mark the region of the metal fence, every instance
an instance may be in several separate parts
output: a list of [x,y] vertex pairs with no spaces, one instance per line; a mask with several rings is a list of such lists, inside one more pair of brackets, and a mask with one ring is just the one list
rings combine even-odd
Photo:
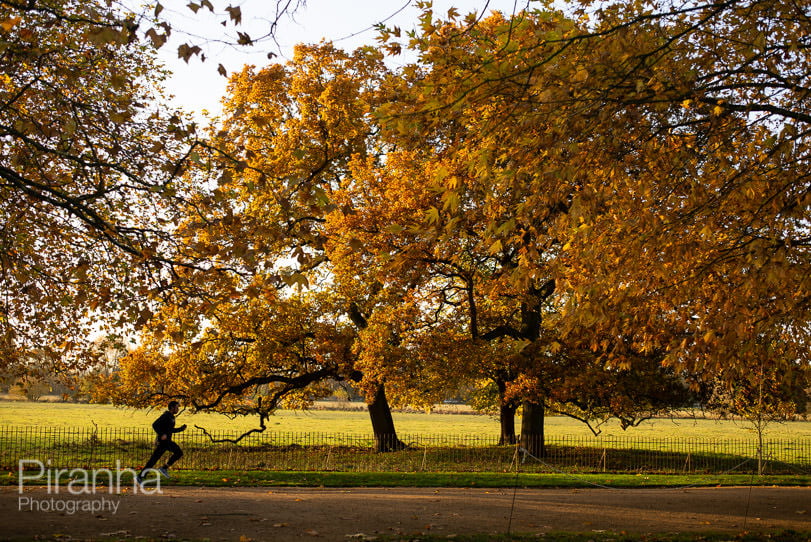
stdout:
[[[811,474],[811,439],[767,440],[759,453],[756,440],[626,437],[582,437],[550,436],[546,438],[543,458],[520,453],[520,446],[499,446],[495,436],[450,436],[398,435],[407,448],[395,452],[376,453],[374,436],[336,433],[314,433],[268,432],[251,435],[235,443],[214,443],[199,430],[189,429],[176,439],[186,453],[177,467],[186,469],[273,470],[368,472],[510,472],[517,468],[524,472],[575,472],[748,473],[757,471],[759,454],[766,474]],[[40,461],[52,468],[99,468],[115,466],[134,467],[143,465],[154,447],[154,433],[147,429],[76,427],[22,427],[0,426],[0,469],[17,470],[20,460]],[[236,438],[238,433],[218,432],[212,435],[215,439]]]

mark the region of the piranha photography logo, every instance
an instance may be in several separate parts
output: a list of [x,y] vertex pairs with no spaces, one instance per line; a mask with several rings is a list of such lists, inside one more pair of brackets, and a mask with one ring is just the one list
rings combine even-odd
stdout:
[[[148,471],[139,484],[136,480],[136,470],[129,468],[121,468],[120,461],[116,461],[116,468],[86,469],[82,468],[64,469],[51,468],[49,460],[46,464],[39,460],[21,459],[18,463],[18,511],[53,512],[71,515],[78,513],[117,513],[120,502],[111,496],[131,490],[132,494],[142,493],[148,495],[161,494],[159,472],[152,470]],[[25,490],[34,486],[46,488],[49,497],[37,497],[24,494]]]

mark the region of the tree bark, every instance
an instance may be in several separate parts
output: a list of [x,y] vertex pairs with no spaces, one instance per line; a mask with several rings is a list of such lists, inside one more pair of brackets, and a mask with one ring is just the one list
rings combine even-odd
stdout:
[[500,422],[501,432],[499,442],[500,445],[514,445],[517,441],[515,429],[515,415],[517,408],[513,403],[504,404],[502,403],[500,410]]
[[514,445],[517,441],[515,427],[515,414],[518,406],[513,402],[505,400],[506,390],[506,382],[499,379],[496,383],[499,395],[498,399],[500,408],[499,418],[500,424],[500,434],[499,445]]
[[524,401],[522,405],[523,409],[521,435],[521,445],[532,455],[539,458],[546,457],[544,434],[544,404],[528,401]]
[[406,445],[398,439],[396,432],[390,407],[385,392],[385,387],[382,383],[378,388],[372,401],[367,405],[371,420],[377,452],[390,452],[405,449]]

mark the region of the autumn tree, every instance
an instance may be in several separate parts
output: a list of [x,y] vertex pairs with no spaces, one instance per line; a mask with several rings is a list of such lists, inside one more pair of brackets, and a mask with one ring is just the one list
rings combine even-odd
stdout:
[[[630,350],[621,363],[605,368],[597,354],[572,344],[563,355],[563,329],[558,328],[567,292],[558,288],[556,266],[563,255],[564,244],[554,233],[558,220],[568,212],[569,186],[546,192],[542,169],[524,168],[499,136],[532,136],[519,113],[553,116],[556,111],[510,101],[504,96],[486,97],[443,107],[447,89],[470,83],[459,79],[458,66],[487,67],[489,55],[502,52],[504,42],[534,44],[538,34],[554,26],[547,15],[509,21],[498,15],[478,22],[464,31],[452,24],[436,31],[441,46],[427,46],[421,65],[410,68],[416,91],[381,111],[401,145],[416,149],[401,160],[390,159],[362,185],[356,175],[352,181],[359,184],[346,199],[357,204],[348,214],[356,226],[348,230],[364,233],[358,245],[369,251],[389,277],[405,277],[420,289],[437,291],[431,302],[424,296],[418,304],[440,321],[457,323],[456,330],[470,342],[456,345],[471,358],[473,352],[488,352],[490,359],[475,359],[473,374],[492,379],[501,391],[502,441],[513,440],[512,416],[518,403],[524,403],[524,442],[537,441],[541,454],[542,434],[544,407],[553,404],[553,390],[565,388],[577,375],[581,396],[558,394],[558,405],[579,401],[586,420],[615,414],[630,422],[635,417],[619,395],[630,388],[616,385],[617,378],[645,380],[652,399],[639,405],[637,415],[674,404],[672,392],[684,387],[655,368],[661,358]],[[562,56],[548,70],[557,77],[556,70],[571,70],[568,57]],[[516,210],[532,207],[532,215],[517,217]],[[585,399],[589,393],[605,397],[601,403]],[[353,268],[373,269],[367,259]],[[425,166],[399,167],[400,162]],[[531,251],[519,243],[538,245]],[[400,212],[407,200],[412,209]],[[422,22],[433,29],[430,17]],[[531,274],[521,270],[532,264]]]
[[723,417],[744,421],[756,435],[758,444],[757,450],[758,474],[762,474],[768,453],[765,447],[765,436],[770,425],[791,419],[797,415],[806,415],[808,411],[809,391],[807,378],[797,360],[784,360],[783,344],[773,342],[762,342],[757,344],[757,349],[739,353],[744,358],[727,366],[724,371],[733,373],[720,376],[714,381],[706,383],[707,395],[705,406]]
[[[626,369],[633,365],[627,356],[662,356],[660,365],[676,373],[687,371],[712,378],[756,342],[781,341],[785,354],[769,361],[777,364],[796,363],[807,379],[806,339],[807,193],[805,186],[802,98],[807,80],[806,18],[797,8],[768,3],[733,2],[721,5],[690,5],[671,12],[666,6],[641,14],[629,3],[591,13],[592,20],[575,21],[552,10],[531,12],[485,25],[473,20],[442,22],[427,10],[412,44],[430,69],[415,107],[388,109],[396,127],[417,137],[444,137],[451,121],[474,127],[464,139],[447,141],[447,155],[463,157],[458,166],[471,172],[466,178],[450,177],[440,187],[447,202],[464,202],[476,190],[475,179],[486,179],[489,192],[483,203],[489,226],[485,247],[519,255],[510,279],[526,293],[554,278],[559,301],[561,342],[589,351],[609,370]],[[461,206],[448,205],[438,210],[447,222],[457,219]],[[788,23],[767,39],[763,32],[785,19]]]
[[[0,6],[0,156],[3,228],[0,234],[0,280],[4,294],[0,316],[0,366],[24,372],[37,370],[19,361],[31,348],[46,353],[51,361],[39,369],[46,371],[92,364],[88,355],[80,355],[75,348],[100,330],[102,317],[116,332],[143,324],[149,313],[146,302],[178,262],[168,262],[165,253],[172,242],[175,200],[182,192],[180,176],[196,142],[193,125],[165,105],[160,89],[165,74],[155,60],[155,50],[166,45],[171,33],[191,38],[159,2],[146,8],[115,2],[61,0],[1,1]],[[205,0],[183,7],[191,12],[218,18],[235,35],[198,37],[177,45],[180,58],[205,57],[204,45],[212,40],[250,45],[271,38],[283,16],[294,13],[301,2],[280,0],[264,34],[253,36],[237,31],[242,20],[241,8]]]
[[[345,316],[359,334],[367,325],[362,292],[337,291],[331,284],[332,260],[325,250],[328,236],[323,226],[327,215],[335,206],[334,197],[344,178],[350,175],[350,163],[359,157],[378,156],[386,151],[376,139],[378,128],[372,112],[383,99],[384,83],[388,75],[379,52],[365,47],[349,55],[325,43],[319,46],[299,46],[292,62],[286,70],[280,66],[270,66],[257,73],[247,70],[234,78],[231,89],[232,99],[225,105],[229,117],[223,129],[239,146],[233,152],[248,165],[244,172],[235,175],[235,186],[248,188],[244,195],[249,204],[243,216],[259,226],[276,228],[269,240],[276,255],[294,259],[281,276],[290,284],[327,290],[343,307]],[[342,376],[364,382],[371,420],[380,451],[399,446],[385,390],[385,382],[368,373],[354,369]],[[233,148],[230,142],[222,148]],[[251,189],[258,183],[260,190]]]
[[[177,393],[201,409],[226,410],[236,403],[241,414],[251,411],[240,402],[273,382],[285,382],[281,392],[262,390],[263,404],[252,407],[262,420],[292,394],[315,389],[327,379],[349,379],[361,382],[367,394],[373,426],[381,451],[398,446],[384,384],[373,372],[361,372],[347,356],[359,356],[354,339],[366,327],[364,293],[341,291],[332,285],[332,262],[327,250],[326,216],[335,208],[334,196],[354,159],[384,152],[375,139],[377,127],[371,112],[381,99],[382,84],[387,75],[380,54],[368,47],[349,55],[327,44],[297,47],[295,58],[288,65],[271,65],[260,70],[249,67],[232,77],[223,125],[216,129],[196,168],[188,173],[201,190],[186,208],[186,220],[177,230],[174,237],[184,240],[179,259],[200,264],[178,273],[160,312],[183,323],[183,327],[166,336],[167,321],[155,318],[144,332],[164,342],[147,345],[142,355],[125,360],[125,370],[139,372],[138,366],[172,363],[172,359],[203,334],[231,337],[235,344],[217,354],[225,360],[229,352],[239,364],[243,350],[254,352],[250,369],[227,371],[232,379]],[[300,330],[298,339],[280,340],[281,330],[261,325],[271,314],[288,315],[293,303],[310,316],[289,322]],[[309,354],[285,363],[286,354],[272,355],[267,344],[284,350],[317,340],[318,363]],[[161,378],[185,379],[182,373],[153,372],[151,390],[156,389]],[[242,322],[254,331],[225,331],[232,319]],[[204,366],[211,353],[182,354]],[[335,339],[328,339],[318,326],[330,327],[318,317],[329,320]],[[205,393],[222,393],[222,400],[204,399]],[[162,352],[174,352],[167,359]]]
[[[144,266],[167,241],[166,226],[174,220],[172,202],[179,192],[175,182],[190,149],[192,132],[179,116],[161,108],[159,86],[163,76],[149,50],[133,39],[131,21],[117,17],[111,10],[93,3],[55,2],[0,2],[0,65],[0,193],[0,210],[3,226],[0,235],[0,282],[4,294],[0,310],[1,364],[22,372],[58,370],[64,361],[71,368],[88,363],[74,351],[105,324],[116,327],[144,320],[145,301],[155,284],[156,265]],[[26,353],[35,350],[51,361],[35,368],[24,362]]]

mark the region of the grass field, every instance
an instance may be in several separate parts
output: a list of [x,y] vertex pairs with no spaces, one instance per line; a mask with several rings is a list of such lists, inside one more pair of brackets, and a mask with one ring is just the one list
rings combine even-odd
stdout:
[[[750,474],[724,475],[703,474],[699,475],[650,474],[644,475],[622,474],[571,474],[510,472],[506,473],[479,472],[459,473],[403,472],[348,472],[241,470],[183,470],[181,474],[168,481],[161,482],[165,486],[219,487],[307,487],[330,488],[369,487],[391,487],[502,488],[509,487],[532,488],[682,488],[747,486],[756,481],[758,485],[790,487],[807,486],[811,483],[811,475],[790,475],[754,477]],[[10,471],[0,475],[0,486],[13,486],[19,484],[18,472]],[[98,480],[99,486],[109,485],[109,479],[103,473]],[[60,484],[67,485],[69,478],[65,472],[60,478]],[[125,473],[121,480],[131,482],[131,474]]]
[[[397,472],[422,471],[505,472],[514,463],[515,447],[497,446],[498,421],[486,415],[394,412],[399,437],[408,445],[408,449],[391,454],[376,454],[368,413],[361,411],[320,410],[279,412],[268,422],[268,430],[232,444],[214,444],[194,425],[204,427],[221,438],[234,438],[255,426],[256,419],[229,420],[223,416],[180,414],[178,422],[190,425],[179,439],[188,453],[182,464],[189,469],[212,469],[329,470],[352,472]],[[549,417],[546,426],[546,457],[524,462],[527,471],[686,473],[749,472],[762,463],[769,474],[808,474],[811,463],[811,422],[792,422],[770,426],[761,456],[757,450],[757,438],[744,423],[703,418],[656,419],[625,432],[609,423],[600,437],[594,437],[584,425],[565,417]],[[151,448],[151,423],[161,410],[121,409],[106,405],[12,402],[0,402],[0,466],[15,465],[19,457],[41,457],[60,465],[102,465],[118,459],[130,463],[141,461]]]
[[[148,427],[162,411],[118,408],[108,405],[5,401],[0,401],[0,426],[79,427],[93,426],[104,427],[137,428]],[[752,439],[754,434],[747,422],[684,417],[648,420],[638,427],[624,431],[613,421],[602,427],[601,438],[628,436],[647,437],[670,437],[708,439]],[[343,433],[351,435],[370,435],[371,429],[368,413],[361,411],[315,410],[301,412],[281,410],[268,421],[268,431],[314,433]],[[497,435],[499,430],[498,420],[485,415],[394,412],[394,418],[398,433],[405,435]],[[231,420],[216,414],[188,414],[181,412],[177,422],[202,426],[209,430],[246,430],[258,426],[257,420],[253,418]],[[546,432],[549,437],[564,436],[587,437],[592,434],[585,425],[570,418],[555,416],[546,419]],[[811,439],[811,421],[792,421],[768,426],[767,437],[777,439]]]

